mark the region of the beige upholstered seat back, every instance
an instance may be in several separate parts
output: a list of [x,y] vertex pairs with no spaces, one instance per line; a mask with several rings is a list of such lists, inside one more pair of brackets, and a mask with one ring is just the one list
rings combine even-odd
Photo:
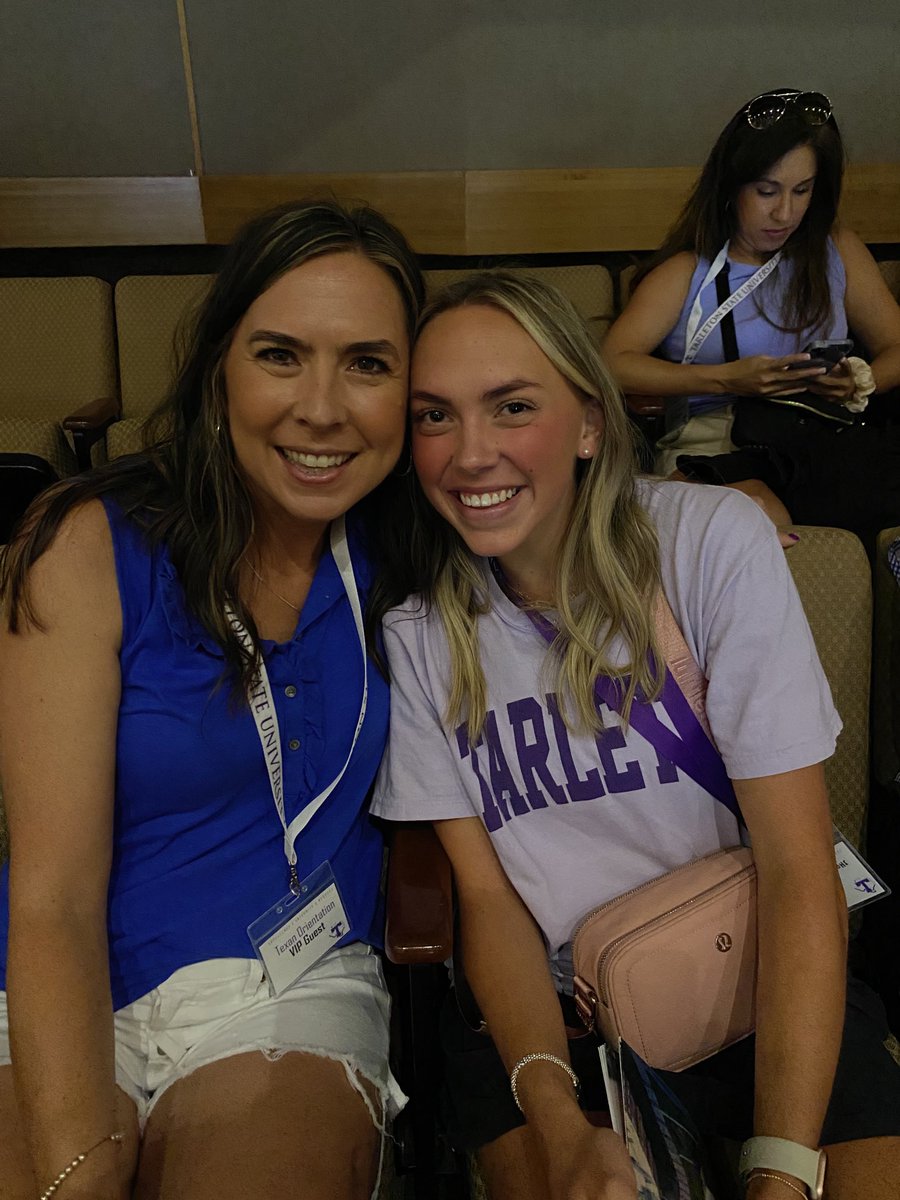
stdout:
[[801,541],[785,553],[816,642],[817,649],[844,726],[834,755],[825,768],[834,821],[854,844],[862,843],[868,794],[869,736],[869,700],[872,624],[871,576],[868,561],[859,539],[844,530],[798,526]]
[[631,296],[634,277],[638,269],[638,264],[631,264],[623,269],[618,278],[618,308],[620,312],[627,304]]
[[62,476],[75,470],[75,459],[58,426],[63,417],[90,401],[116,394],[115,356],[111,288],[105,281],[90,277],[62,278],[0,278],[0,452],[28,452],[46,459]]
[[123,420],[113,425],[107,433],[108,454],[111,459],[140,448],[143,421],[168,392],[176,370],[179,339],[187,329],[214,276],[208,275],[125,276],[116,284],[115,307]]
[[[513,266],[506,268],[514,274],[532,276],[551,286],[555,287],[567,297],[599,338],[605,333],[614,316],[613,283],[609,270],[598,264],[539,267]],[[474,273],[473,269],[439,269],[425,273],[429,294],[434,294],[441,289]]]

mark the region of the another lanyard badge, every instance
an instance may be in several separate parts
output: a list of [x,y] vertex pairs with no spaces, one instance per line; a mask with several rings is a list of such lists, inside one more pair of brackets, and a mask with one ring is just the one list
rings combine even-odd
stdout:
[[[349,753],[338,775],[288,824],[284,807],[283,764],[277,713],[265,663],[260,657],[258,671],[251,683],[248,696],[267,768],[274,802],[284,833],[284,850],[289,869],[290,891],[248,926],[248,936],[268,980],[271,994],[277,996],[287,990],[332,947],[352,931],[331,865],[325,861],[302,880],[298,874],[295,844],[299,835],[326,802],[346,772],[361,731],[367,707],[368,690],[367,659],[362,612],[346,536],[343,517],[331,525],[331,550],[351,606],[363,660],[363,683],[361,704]],[[226,612],[234,632],[251,653],[253,646],[246,630],[230,608]]]

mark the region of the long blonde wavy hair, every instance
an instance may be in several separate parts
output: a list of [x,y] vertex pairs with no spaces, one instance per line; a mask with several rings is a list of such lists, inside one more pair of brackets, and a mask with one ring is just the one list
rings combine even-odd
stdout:
[[[583,320],[562,293],[532,277],[497,270],[471,276],[447,288],[426,307],[419,322],[419,332],[440,314],[462,306],[488,306],[514,318],[585,402],[596,401],[602,413],[602,427],[595,458],[573,463],[577,493],[557,559],[558,581],[554,602],[558,632],[548,659],[567,723],[573,729],[597,731],[603,726],[593,698],[595,678],[607,675],[619,684],[622,714],[626,722],[635,696],[656,697],[665,673],[656,645],[654,615],[659,579],[657,532],[634,497],[638,464],[635,436],[621,397]],[[433,510],[418,486],[414,486],[413,571],[425,601],[438,612],[449,646],[451,673],[446,719],[453,725],[465,720],[472,741],[480,734],[486,717],[487,691],[480,653],[478,617],[489,609],[484,562],[471,554],[460,535]],[[620,636],[627,649],[627,662],[617,666],[610,653]]]

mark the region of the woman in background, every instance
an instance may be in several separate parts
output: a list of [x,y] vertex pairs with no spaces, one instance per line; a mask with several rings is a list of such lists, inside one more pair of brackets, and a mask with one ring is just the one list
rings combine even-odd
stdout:
[[417,263],[401,234],[374,211],[300,202],[258,217],[238,236],[213,284],[151,449],[45,493],[6,552],[2,576],[5,613],[0,650],[0,758],[12,853],[0,883],[0,1192],[7,1200],[160,1198],[369,1197],[376,1187],[384,1126],[404,1100],[388,1066],[388,1000],[377,954],[382,842],[364,807],[388,733],[388,686],[368,662],[361,613],[385,553],[381,537],[391,505],[390,474],[403,447],[410,339],[423,293]]
[[[659,443],[656,471],[727,484],[763,497],[775,521],[839,525],[867,537],[900,519],[900,424],[884,430],[855,415],[872,391],[882,393],[900,384],[900,311],[858,235],[836,223],[844,166],[844,149],[829,100],[820,93],[786,90],[758,95],[736,113],[719,136],[682,213],[660,250],[638,273],[631,300],[608,334],[603,351],[615,378],[626,393],[684,398],[686,422]],[[849,329],[871,358],[842,357],[832,369],[803,353],[811,341],[847,339]],[[737,299],[729,314],[720,311],[728,297]]]

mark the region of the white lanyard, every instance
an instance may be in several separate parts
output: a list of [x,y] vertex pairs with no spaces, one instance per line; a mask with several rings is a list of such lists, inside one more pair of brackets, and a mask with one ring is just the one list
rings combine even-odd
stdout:
[[778,252],[762,266],[724,301],[718,307],[699,328],[702,312],[701,294],[717,276],[726,263],[730,244],[726,242],[709,268],[695,298],[686,327],[686,346],[681,363],[692,363],[700,348],[711,332],[729,312],[747,297],[767,278],[780,262],[782,251]]
[[[344,517],[331,524],[330,538],[331,550],[340,574],[352,611],[363,659],[363,684],[360,710],[348,755],[339,773],[288,825],[285,812],[283,782],[283,764],[278,719],[266,666],[260,654],[258,669],[248,688],[248,699],[257,729],[269,776],[274,804],[284,831],[284,851],[289,865],[292,892],[298,886],[296,840],[332,793],[346,772],[361,731],[367,707],[368,689],[367,656],[362,611],[347,541]],[[226,605],[226,615],[233,630],[248,652],[253,653],[254,649],[250,636],[229,605]]]

